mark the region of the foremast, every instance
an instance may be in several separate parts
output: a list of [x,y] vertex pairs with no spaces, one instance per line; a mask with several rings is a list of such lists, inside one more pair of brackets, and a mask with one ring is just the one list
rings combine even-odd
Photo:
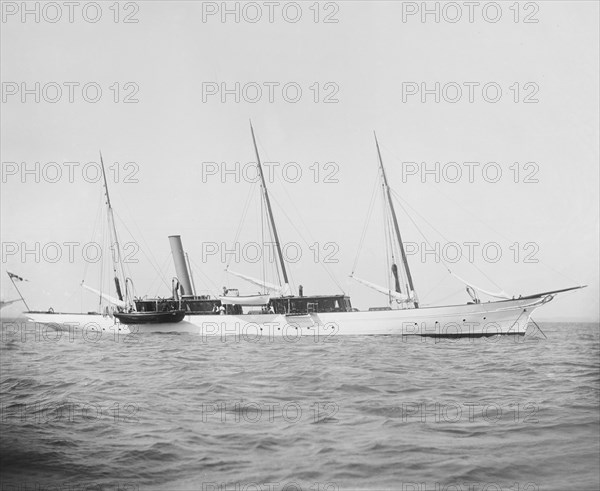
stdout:
[[[129,298],[127,284],[127,279],[121,258],[121,250],[116,227],[115,220],[108,187],[106,173],[101,152],[100,153],[100,158],[107,209],[107,214],[111,238],[111,249],[113,249],[111,257],[112,263],[115,286],[118,298],[122,302],[128,305],[132,304]],[[125,294],[123,294],[123,287],[125,290]]]
[[[401,256],[408,282],[408,286],[410,290],[407,294],[416,308],[420,308],[417,300],[411,273],[402,239],[393,202],[391,194],[391,190],[387,180],[387,176],[385,170],[382,159],[379,145],[376,134],[374,133],[375,141],[377,150],[379,163],[383,182],[384,190],[390,211],[393,224],[394,230],[399,246],[401,252]],[[398,279],[397,266],[393,263],[392,268],[395,280],[396,292],[400,293],[399,283]]]

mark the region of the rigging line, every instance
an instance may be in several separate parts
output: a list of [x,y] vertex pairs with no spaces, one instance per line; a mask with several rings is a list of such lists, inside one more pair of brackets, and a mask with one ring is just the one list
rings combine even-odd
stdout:
[[[94,239],[97,234],[100,221],[102,218],[102,212],[104,208],[103,204],[104,198],[103,192],[101,193],[96,213],[96,216],[92,230],[92,233],[90,239],[90,243],[93,243]],[[85,280],[89,266],[89,261],[85,261],[83,275],[83,280]]]
[[[391,243],[392,255],[393,263],[396,264],[397,269],[397,273],[399,277],[399,285],[401,289],[405,289],[408,295],[410,295],[410,287],[407,285],[409,284],[408,277],[406,273],[406,269],[404,266],[404,262],[401,263],[401,268],[397,263],[396,258],[402,259],[401,258],[400,244],[396,241],[392,239],[393,229],[393,219],[390,212],[389,230]],[[395,290],[395,279],[392,272],[390,276],[391,288],[393,290]]]
[[196,273],[200,275],[201,277],[206,279],[208,281],[201,280],[205,286],[208,286],[208,283],[212,284],[213,288],[213,291],[219,292],[220,290],[219,286],[211,279],[211,277],[205,274],[200,266],[193,260],[191,256],[190,255],[190,260],[192,264],[192,265],[196,267]]
[[[111,292],[110,287],[107,291],[104,284],[105,280],[105,270],[107,267],[105,258],[105,254],[107,243],[107,240],[105,236],[106,232],[105,230],[106,224],[104,220],[102,220],[100,226],[101,228],[99,240],[102,254],[100,265],[100,273],[99,290]],[[102,304],[103,298],[100,294],[98,301],[98,307],[100,312],[102,312]],[[101,199],[104,201],[104,194]]]
[[[290,219],[284,209],[273,195],[272,190],[269,197],[275,202],[279,209],[279,210],[288,221],[289,223]],[[295,283],[292,272],[290,270],[289,272],[289,278],[290,287],[292,287],[293,285],[292,291],[295,290]],[[279,274],[279,266],[276,261],[277,271],[278,276]],[[289,202],[293,205],[293,202],[290,200]],[[284,186],[284,190],[287,194],[287,192]],[[271,233],[272,235],[272,230]]]
[[[260,237],[262,241],[262,248],[261,273],[263,276],[263,281],[267,281],[267,278],[274,278],[273,283],[276,283],[282,286],[280,270],[279,269],[279,262],[277,259],[277,251],[275,247],[275,240],[272,232],[270,220],[265,220],[266,216],[266,208],[264,199],[260,199],[257,205],[260,218]],[[288,280],[291,281],[291,277],[288,273]],[[268,249],[268,259],[266,252]]]
[[[298,229],[295,224],[290,218],[274,196],[273,196],[271,191],[270,197],[279,207],[280,210],[298,234],[307,247],[311,247]],[[289,199],[289,203],[296,212],[300,222],[308,232],[309,237],[313,242],[315,242],[309,229],[304,222],[301,215],[295,205],[295,202],[291,198],[285,186],[282,187]],[[319,262],[321,266],[325,271],[329,277],[343,294],[344,290],[331,271],[324,262]],[[260,144],[262,153],[269,158],[268,151],[264,150],[262,145]],[[290,280],[291,285],[296,286],[292,277]]]
[[[119,221],[119,225],[125,229],[135,244],[139,246],[138,242],[136,241],[136,237],[141,237],[144,248],[140,247],[142,253],[156,272],[160,277],[166,287],[170,289],[170,284],[163,275],[160,264],[154,255],[151,248],[148,243],[137,222],[132,215],[128,215],[129,217],[128,221],[134,224],[137,231],[137,235],[133,234],[127,225],[127,222],[123,219],[119,213],[115,212],[114,213]],[[131,271],[128,265],[127,268],[128,275],[131,276]]]
[[[282,284],[281,277],[280,263],[275,258],[271,263],[271,274],[276,280],[280,285]],[[268,231],[269,235],[270,245],[274,245],[275,241],[272,229],[268,223]],[[293,280],[293,276],[290,270],[288,274],[288,284],[292,284]],[[277,250],[273,250],[274,253],[277,254]]]
[[[164,285],[170,290],[171,288],[170,281],[167,280],[163,272],[165,268],[161,268],[160,264],[154,255],[153,250],[149,245],[148,242],[139,226],[137,221],[133,215],[129,213],[129,209],[125,208],[129,223],[133,223],[137,231],[137,235],[134,235],[127,226],[126,221],[121,216],[121,215],[113,210],[113,212],[119,220],[120,225],[124,227],[134,241],[136,237],[141,237],[145,249],[140,248],[140,249],[162,281]],[[116,195],[120,197],[121,195],[117,186],[116,191]],[[131,277],[130,269],[128,266],[128,272]]]
[[[311,245],[306,240],[302,233],[295,224],[291,217],[286,213],[284,208],[280,204],[275,197],[273,199],[278,205],[287,221],[291,224],[293,228],[306,246],[310,249]],[[310,233],[310,228],[306,226],[306,224],[302,218],[302,216],[291,197],[287,191],[284,186],[284,190],[288,196],[289,202],[296,212],[298,219],[305,228],[310,240],[318,244],[314,239],[311,232]],[[335,278],[331,271],[324,262],[320,262],[320,264],[324,269],[330,278],[339,289],[343,292],[343,288]]]
[[[403,201],[418,215],[435,231],[443,237],[447,241],[449,240],[443,236],[438,230],[413,208],[405,201],[392,189],[391,190],[398,201]],[[503,291],[503,288],[499,286],[499,285],[474,263],[473,262],[474,267],[482,274],[492,283],[498,288]],[[422,232],[418,227],[408,212],[407,214],[417,229],[428,243],[430,245],[426,238]],[[390,150],[390,154],[399,162],[402,161]],[[442,260],[446,268],[450,274],[452,274],[451,270],[446,263]],[[441,190],[440,193],[447,197],[450,201],[455,202],[451,198],[447,196]],[[461,257],[463,257],[462,250],[461,251]],[[471,211],[468,211],[469,215],[471,214]],[[403,206],[403,210],[406,212]],[[403,205],[400,203],[401,207]],[[465,208],[461,206],[461,208]],[[486,224],[486,226],[490,226]]]
[[364,242],[370,222],[372,214],[374,208],[374,204],[378,195],[379,178],[375,179],[375,180],[369,204],[366,221],[365,221],[360,239],[358,248],[354,263],[352,269],[352,274],[354,274]]
[[[255,181],[249,188],[247,196],[245,201],[241,219],[238,225],[234,239],[234,246],[239,240],[246,218],[252,200],[255,195],[257,181]],[[226,265],[226,269],[228,269],[230,265],[231,259],[229,259]]]
[[[279,207],[282,213],[287,220],[307,247],[310,249],[311,245],[306,240],[301,232],[296,226],[294,222],[279,203],[276,198],[272,196],[273,200]],[[338,288],[344,293],[344,290],[340,283],[338,282],[333,274],[330,269],[326,266],[324,262],[319,261],[319,263],[323,268],[329,277]],[[308,231],[309,238],[314,241],[312,242],[318,244],[318,242],[314,240],[309,230]],[[299,221],[306,227],[300,215]],[[293,201],[289,200],[293,207]]]
[[80,302],[81,304],[82,300],[81,296],[83,288],[79,288],[77,289],[71,290],[71,291],[67,297],[66,298],[65,302],[70,302],[75,296],[79,294],[80,298]]
[[[426,236],[413,219],[401,202],[403,202],[415,213],[423,220],[438,234],[447,242],[451,241],[438,230],[426,219],[406,201],[394,192],[394,195],[399,202],[400,206],[424,239],[430,247],[434,249]],[[472,265],[496,287],[503,291],[503,288],[494,281],[489,275],[473,262]],[[440,261],[449,273],[453,274],[448,264],[439,256]],[[464,258],[464,255],[461,249],[461,252],[460,258]]]
[[[385,199],[382,199],[382,207],[384,220],[383,227],[384,237],[384,241],[386,252],[385,256],[386,258],[386,276],[388,291],[391,292],[390,264],[389,260],[390,256],[390,250],[389,250],[391,242],[390,231],[390,221],[389,212],[386,206]],[[388,293],[388,303],[392,306],[392,300],[391,293]],[[385,187],[382,182],[382,188],[385,194]]]
[[[441,186],[436,186],[437,188],[436,192],[437,192],[466,212],[470,218],[482,224],[487,228],[501,237],[510,242],[512,240],[503,234],[492,227],[486,222],[474,215],[472,209],[468,209],[458,202],[454,200],[448,195],[441,190]],[[543,265],[547,268],[556,273],[564,278],[569,280],[576,284],[579,282],[562,272],[555,269],[549,264],[539,259],[539,263]],[[384,146],[386,145],[381,145],[399,162],[403,162],[400,158],[391,151]]]
[[[283,287],[285,283],[285,278],[282,282],[282,276],[279,261],[275,258],[271,267],[271,271],[278,284]],[[269,241],[269,246],[276,246],[276,241],[271,220],[267,220],[267,230]],[[259,205],[259,212],[261,216],[261,222],[264,218],[264,210],[267,209],[265,192],[261,189],[261,199]],[[288,277],[289,284],[292,282],[291,272],[289,272]],[[278,253],[276,247],[273,252],[277,255]],[[270,198],[276,202],[271,193]],[[264,245],[268,244],[263,239]],[[269,254],[269,258],[272,258],[271,254]]]
[[[310,248],[310,244],[306,240],[295,224],[290,218],[274,196],[273,196],[271,191],[270,197],[279,207],[279,209],[300,237],[306,246]],[[288,202],[296,212],[300,222],[308,232],[309,238],[315,243],[309,228],[306,225],[302,218],[302,215],[299,213],[294,201],[289,194],[286,187],[283,185],[283,189],[288,198]],[[320,265],[325,271],[329,277],[342,293],[345,291],[325,263],[319,262]],[[260,144],[262,153],[270,160],[268,152]],[[295,288],[296,287],[294,279],[290,277],[290,284]]]
[[[405,208],[401,202],[399,203],[404,212],[408,215],[410,220],[417,229],[421,235],[432,249],[435,249],[431,244],[423,232],[412,218]],[[503,292],[505,290],[499,285],[484,271],[474,262],[468,264],[472,264],[484,277]],[[448,242],[450,242],[448,238],[446,237],[438,230],[426,220],[425,220],[423,216],[419,214],[419,216],[429,224],[435,232],[439,234],[442,238]],[[448,264],[447,264],[440,255],[439,260],[450,274],[453,274]],[[461,248],[460,253],[461,253],[459,259],[464,259],[464,255]],[[398,197],[400,196],[395,195],[396,199],[402,199]],[[404,202],[409,206],[408,203]],[[412,209],[417,213],[416,210]]]
[[[166,269],[168,261],[170,257],[170,254],[166,254],[164,259],[162,263],[160,275],[156,275],[147,291],[156,291],[157,293],[153,295],[158,297],[158,290],[160,287],[160,281],[163,277],[164,276],[164,272]],[[155,286],[157,279],[159,284]]]
[[[296,206],[294,201],[289,194],[285,186],[284,185],[283,189],[288,198],[288,203],[294,210],[299,221],[305,229],[309,237],[309,239],[313,241],[313,245],[316,242],[309,229],[303,219],[301,214]],[[310,249],[311,245],[307,242],[302,233],[292,220],[290,216],[286,213],[284,208],[280,204],[275,197],[272,196],[274,201],[279,207],[282,213],[287,220],[291,225],[305,245]],[[326,264],[319,261],[320,264],[339,289],[343,292],[343,289],[335,279],[331,272],[326,265]]]
[[[308,227],[295,203],[288,191],[286,186],[282,186],[284,192],[288,198],[288,202],[295,212],[299,222],[301,223],[313,244],[318,243],[314,238],[309,227]],[[336,279],[332,272],[326,263],[319,261],[320,266],[324,269],[327,274],[337,287],[343,292],[344,290],[340,283]],[[311,244],[307,242],[303,235],[295,225],[288,215],[283,211],[284,214],[307,247],[310,249]],[[279,206],[279,204],[275,198],[272,199],[275,201]],[[281,206],[278,207],[283,210]]]
[[[99,264],[99,271],[98,286],[100,290],[104,291],[104,277],[106,265],[106,252],[105,254],[106,241],[104,235],[104,228],[105,223],[103,219],[105,218],[102,212],[102,216],[97,233],[94,238],[96,242],[95,243],[99,245],[102,255]],[[100,295],[99,300],[99,309],[101,309],[102,298]],[[102,194],[102,205],[104,208],[104,197]]]
[[261,250],[262,257],[261,266],[263,283],[266,283],[267,279],[266,263],[265,254],[265,247],[266,243],[265,238],[264,213],[265,213],[263,200],[260,200],[260,213],[261,221],[260,219],[261,231],[260,236],[262,241]]
[[[408,212],[402,203],[403,202],[416,214],[447,242],[452,242],[438,230],[426,219],[407,202],[404,200],[396,193],[392,189],[392,192],[403,210],[424,239],[431,248],[433,247],[425,235]],[[470,263],[495,286],[503,291],[504,289],[499,285],[476,264],[474,262]],[[444,266],[450,274],[453,274],[448,264],[440,257],[440,261]],[[460,252],[460,258],[465,258],[461,247]]]
[[[385,186],[383,186],[383,196],[384,194],[383,202],[385,221],[386,219],[385,225],[387,233],[386,237],[389,242],[389,256],[391,257],[392,263],[396,263],[395,254],[394,241],[392,238],[393,220],[390,208],[387,205],[385,198]],[[390,270],[388,267],[388,274]]]
[[543,332],[541,328],[534,319],[530,316],[529,320],[532,322],[544,337],[544,338],[548,339],[544,332]]
[[454,295],[458,294],[456,293],[458,292],[453,292],[438,300],[437,303],[441,303],[443,302]]
[[[146,248],[151,252],[151,248],[147,244],[142,234],[142,238],[145,243],[145,248],[139,247],[139,243],[135,242],[134,236],[130,229],[128,228],[126,223],[122,219],[118,213],[115,214],[119,221],[119,223],[127,232],[137,246],[144,256],[148,261],[163,282],[166,287],[171,288],[168,282],[164,276],[162,271],[160,270],[160,266],[154,256],[150,257],[146,252]],[[129,265],[123,261],[124,264],[127,264],[126,268],[127,270],[128,276],[131,276],[131,271]]]
[[431,288],[426,292],[424,294],[424,298],[426,298],[433,292],[439,288],[448,278],[448,276],[447,275],[443,275],[440,281],[439,281]]

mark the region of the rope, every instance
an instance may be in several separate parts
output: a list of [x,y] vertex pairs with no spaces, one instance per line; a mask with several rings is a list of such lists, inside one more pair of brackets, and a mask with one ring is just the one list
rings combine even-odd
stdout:
[[[235,234],[234,243],[235,245],[239,240],[241,234],[242,228],[246,218],[252,199],[255,195],[256,181],[250,187],[246,198],[242,215]],[[229,268],[231,259],[229,260],[226,266],[227,270]]]
[[263,282],[264,284],[267,280],[266,261],[264,256],[265,252],[265,243],[266,245],[265,236],[265,230],[264,223],[265,215],[264,204],[265,206],[264,200],[260,199],[260,216],[261,218],[260,223],[261,227],[260,231],[260,235],[262,242],[261,248],[262,248],[261,255],[262,253],[263,258],[261,262],[262,270],[262,276]]
[[[278,255],[277,251],[275,249],[274,254],[276,257],[274,262],[273,260],[272,271],[274,272],[279,284],[282,285],[282,281],[281,280],[282,276],[281,265],[279,264]],[[271,225],[270,219],[267,224],[267,228],[269,235],[270,243],[275,244],[275,236],[274,231]],[[293,278],[291,272],[288,268],[288,281],[293,284]],[[264,200],[264,194],[263,197],[263,206],[265,205]],[[262,212],[260,217],[264,216],[264,212]],[[269,196],[274,200],[272,195]],[[283,249],[282,254],[283,256]]]
[[[423,296],[425,298],[429,297],[432,293],[433,292],[441,286],[448,277],[449,276],[444,275],[440,281],[426,292]],[[454,295],[454,293],[451,294],[444,298],[446,298],[452,295]]]
[[[472,219],[484,225],[484,226],[504,239],[510,242],[512,240],[495,229],[487,222],[477,217],[474,213],[472,209],[468,209],[453,199],[441,190],[441,186],[437,186],[436,192],[442,195],[461,209]],[[566,279],[578,285],[578,281],[575,280],[562,272],[555,269],[550,265],[538,258],[538,262],[548,269],[556,273]],[[381,145],[395,160],[401,163],[403,161],[389,149],[385,145]],[[501,287],[494,283],[498,288],[503,289]],[[483,271],[479,271],[484,275]]]
[[544,332],[542,331],[540,327],[534,319],[530,316],[530,320],[536,327],[544,337],[544,338],[548,339]]
[[[296,206],[294,201],[289,194],[286,187],[283,187],[284,191],[288,198],[288,203],[290,203],[298,218],[298,220],[302,225],[306,231],[309,238],[313,243],[318,243],[311,234],[310,229],[303,220],[302,215]],[[320,266],[322,267],[332,281],[340,291],[344,292],[343,288],[332,273],[327,264],[319,261]],[[308,243],[301,232],[296,226],[289,216],[283,211],[285,217],[307,247],[310,248],[311,244]]]
[[370,223],[376,197],[378,195],[377,190],[379,182],[378,183],[379,179],[376,179],[372,191],[366,219],[363,228],[357,252],[352,269],[352,275],[354,274],[364,242],[366,235],[367,230]]
[[[98,229],[98,225],[102,216],[103,204],[103,199],[104,195],[102,194],[100,198],[96,214],[96,216],[92,230],[92,234],[90,238],[90,243],[93,242],[95,236],[96,236]],[[89,261],[85,261],[83,276],[83,280],[85,280],[89,265]]]
[[[314,244],[316,242],[310,232],[310,228],[306,226],[301,214],[296,206],[294,201],[289,194],[286,187],[284,185],[283,188],[284,192],[288,198],[288,203],[294,210],[299,221],[307,232],[310,239]],[[285,209],[281,206],[271,191],[270,196],[271,200],[279,206],[281,212],[288,221],[307,247],[310,248],[310,244],[306,240],[303,235],[285,211]],[[327,265],[323,262],[319,262],[320,265],[325,271],[334,284],[344,293],[344,289],[333,274]],[[270,162],[269,153],[260,145],[263,153]],[[291,283],[295,285],[291,274],[289,274]]]
[[[162,281],[167,288],[171,288],[170,287],[169,283],[163,275],[159,265],[153,254],[151,257],[146,253],[145,248],[141,247],[139,249],[151,265]],[[121,219],[120,215],[113,212],[119,221],[119,223],[127,232],[132,239],[135,238],[133,234],[127,226],[125,222]],[[131,276],[131,272],[129,266],[123,263],[123,267],[127,269],[127,273],[126,277]],[[146,242],[140,230],[139,232],[140,236],[141,236],[144,243],[144,247],[147,247],[149,251],[151,251]],[[121,251],[119,251],[119,255],[121,255]],[[137,223],[134,220],[133,223]]]
[[[399,204],[403,210],[408,216],[414,226],[426,242],[429,247],[433,249],[433,247],[426,236],[411,216],[406,210],[402,202],[403,202],[416,214],[446,241],[449,242],[451,241],[447,238],[426,219],[396,193],[392,190],[394,197],[398,200]],[[503,288],[500,286],[481,269],[474,263],[472,263],[474,267],[492,283],[498,288],[503,291]],[[451,275],[453,274],[447,263],[440,256],[440,261]],[[460,252],[460,258],[465,258],[461,247]]]
[[158,289],[160,288],[160,284],[155,287],[155,282],[164,278],[164,271],[166,270],[167,264],[168,261],[171,255],[169,252],[165,257],[160,268],[161,273],[160,276],[155,276],[148,290],[152,291],[156,288],[156,292],[154,296],[158,296]]
[[203,286],[208,286],[207,282],[203,281],[203,277],[211,283],[214,289],[213,291],[215,291],[219,292],[219,286],[208,276],[203,273],[202,268],[198,266],[198,264],[190,257],[190,261],[192,265],[196,267],[196,273],[200,275],[201,276],[200,280],[205,285]]
[[[277,200],[271,194],[271,197],[276,204],[280,207],[282,212],[284,216],[291,225],[296,232],[307,247],[310,248],[311,244],[308,243],[301,232],[296,226],[295,224],[283,209]],[[325,263],[319,262],[321,266],[325,271],[334,284],[344,293],[344,290],[340,283],[337,280]],[[308,230],[309,239],[318,244],[314,239],[312,235]],[[304,223],[301,218],[301,214],[298,214],[300,222],[306,227]],[[290,204],[291,202],[293,207],[297,210],[293,204],[293,200],[290,199]]]
[[[386,199],[382,200],[382,205],[384,221],[384,241],[386,253],[385,255],[386,259],[386,275],[388,291],[391,290],[390,265],[390,249],[392,245],[391,241],[390,232],[390,219],[391,219],[389,211],[386,206],[385,200]],[[388,302],[391,306],[392,302],[392,298],[390,294],[388,294]]]
[[[106,260],[106,250],[110,256],[111,252],[110,249],[110,237],[107,238],[106,228],[108,227],[107,221],[101,221],[101,234],[99,240],[103,256],[101,259],[100,270],[100,289],[106,291],[110,291],[110,280],[109,282],[108,289],[105,284],[106,278],[106,273],[105,268],[110,270],[110,266]],[[99,298],[99,311],[102,312],[103,298],[101,295]],[[110,279],[110,274],[108,276]]]

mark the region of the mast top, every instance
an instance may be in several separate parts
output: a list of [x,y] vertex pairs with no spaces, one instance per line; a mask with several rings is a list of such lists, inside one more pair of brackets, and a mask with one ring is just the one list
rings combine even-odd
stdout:
[[384,168],[382,159],[379,145],[377,137],[375,131],[373,131],[377,150],[380,167],[382,173],[384,184],[389,190],[389,185],[387,180],[387,176]]
[[100,158],[102,173],[105,192],[107,200],[107,205],[110,210],[112,208],[110,198],[107,182],[105,167],[103,161],[101,150],[99,150]]

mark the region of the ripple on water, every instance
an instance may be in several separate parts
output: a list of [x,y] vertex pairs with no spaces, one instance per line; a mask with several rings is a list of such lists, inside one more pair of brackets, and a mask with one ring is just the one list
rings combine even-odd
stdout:
[[598,489],[600,363],[598,325],[542,325],[549,340],[509,339],[410,342],[394,337],[348,337],[329,344],[310,340],[249,343],[206,340],[191,335],[148,335],[134,345],[111,341],[92,343],[63,339],[50,343],[3,338],[1,348],[2,442],[0,453],[4,483],[29,481],[57,483],[75,479],[99,485],[99,489],[115,489],[114,483],[135,482],[143,489],[196,490],[206,483],[295,482],[314,488],[314,483],[334,483],[341,488],[399,489],[402,483],[480,483],[493,482],[506,487],[533,482],[541,489]]

